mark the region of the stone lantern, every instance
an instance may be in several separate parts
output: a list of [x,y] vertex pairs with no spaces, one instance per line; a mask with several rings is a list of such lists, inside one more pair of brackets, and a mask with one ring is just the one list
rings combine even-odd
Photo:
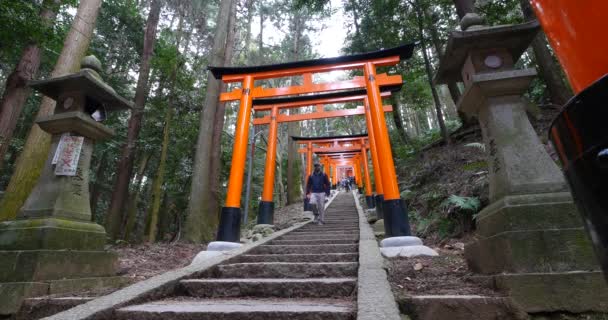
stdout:
[[100,75],[102,65],[94,56],[84,57],[79,72],[51,79],[31,82],[30,87],[57,101],[54,114],[37,120],[37,124],[45,131],[52,135],[50,153],[37,183],[18,214],[16,220],[0,223],[0,302],[0,314],[14,313],[24,297],[69,292],[102,287],[115,286],[124,282],[124,278],[116,276],[116,254],[104,250],[107,236],[103,227],[92,222],[89,193],[89,171],[94,142],[112,137],[113,131],[99,122],[107,112],[131,108],[132,104],[117,94],[111,87],[104,83]]
[[476,14],[467,14],[461,24],[463,31],[452,32],[435,79],[438,84],[454,81],[464,82],[464,92],[457,106],[460,111],[479,120],[487,155],[490,196],[490,204],[478,214],[476,240],[466,246],[465,255],[469,267],[478,274],[475,278],[506,292],[528,312],[603,312],[608,311],[608,292],[593,251],[560,169],[547,153],[526,114],[526,103],[522,97],[536,73],[534,69],[518,69],[515,64],[537,34],[539,27],[537,22],[489,27],[481,25],[482,21]]

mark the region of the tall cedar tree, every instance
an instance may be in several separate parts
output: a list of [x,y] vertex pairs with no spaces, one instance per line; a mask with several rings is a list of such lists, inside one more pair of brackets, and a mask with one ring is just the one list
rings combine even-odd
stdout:
[[[11,141],[16,125],[30,91],[27,82],[31,80],[37,75],[41,60],[41,48],[36,40],[32,39],[31,43],[24,49],[21,57],[14,70],[7,78],[3,97],[0,103],[0,169],[2,166],[3,160]],[[40,12],[40,19],[43,25],[49,27],[55,20],[61,0],[44,0]]]
[[[29,133],[24,147],[17,161],[14,172],[6,189],[5,195],[0,203],[0,221],[14,219],[17,213],[27,198],[37,181],[48,156],[50,147],[51,136],[43,130],[35,123]],[[80,63],[88,48],[92,37],[102,0],[89,0],[80,2],[75,18],[67,35],[61,52],[50,77],[57,77],[76,72],[80,69]],[[45,96],[41,103],[36,117],[39,118],[50,115],[55,111],[55,101]]]
[[[212,74],[208,71],[206,93],[203,108],[200,114],[200,122],[196,148],[186,223],[184,227],[184,241],[196,243],[212,240],[219,224],[218,213],[209,209],[208,205],[211,192],[210,185],[211,176],[219,173],[210,171],[211,167],[212,141],[215,117],[219,103],[220,85],[221,81],[214,78]],[[225,58],[226,41],[230,22],[229,18],[233,0],[221,0],[212,50],[208,65],[215,66],[222,66],[226,63]]]
[[116,179],[114,185],[111,201],[106,217],[106,229],[109,236],[113,239],[117,239],[123,233],[120,229],[123,219],[123,214],[126,204],[129,191],[129,186],[133,172],[134,157],[136,153],[136,145],[143,121],[144,109],[149,90],[149,78],[151,66],[150,64],[153,54],[157,30],[161,8],[161,0],[152,0],[149,13],[146,24],[146,29],[144,37],[144,42],[134,102],[134,106],[128,123],[127,140],[122,147],[122,154],[118,164]]

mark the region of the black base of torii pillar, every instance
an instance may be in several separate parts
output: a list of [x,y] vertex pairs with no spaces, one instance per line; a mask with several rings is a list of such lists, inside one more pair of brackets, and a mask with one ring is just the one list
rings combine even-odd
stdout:
[[260,201],[259,204],[258,215],[257,220],[257,224],[273,224],[274,218],[274,202],[262,201]]

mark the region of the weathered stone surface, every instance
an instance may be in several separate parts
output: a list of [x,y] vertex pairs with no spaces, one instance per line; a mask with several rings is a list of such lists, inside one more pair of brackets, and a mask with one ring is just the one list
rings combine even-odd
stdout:
[[319,301],[313,300],[309,301],[302,299],[296,301],[292,300],[264,299],[232,299],[228,300],[177,301],[161,301],[123,308],[116,312],[117,320],[135,320],[166,319],[185,320],[189,319],[206,320],[247,320],[251,319],[302,320],[317,320],[321,319],[332,320],[349,320],[353,319],[355,312],[353,304],[348,301]]
[[40,297],[36,298],[31,298],[25,299],[16,317],[19,320],[41,319],[74,307],[90,301],[94,299],[94,297]]
[[200,297],[212,297],[216,298],[225,297],[239,297],[248,296],[260,298],[271,297],[287,298],[292,297],[315,298],[347,297],[355,292],[356,278],[319,278],[297,279],[248,279],[239,278],[237,279],[196,279],[182,280],[181,282],[191,296]]
[[420,245],[414,245],[416,246],[394,247],[386,247],[380,248],[382,255],[387,258],[404,257],[408,257],[408,258],[420,256],[438,256],[438,253],[434,250],[426,246]]
[[358,262],[358,253],[326,253],[324,254],[282,254],[278,255],[274,254],[264,254],[248,255],[250,254],[241,255],[232,261],[230,262],[242,262],[240,263],[249,262],[312,262],[310,263],[319,262]]
[[242,247],[242,244],[238,243],[221,241],[214,241],[209,243],[207,247],[207,251],[228,251],[240,248]]
[[49,286],[47,283],[35,282],[13,282],[9,283],[0,283],[0,298],[2,298],[0,305],[0,316],[14,314],[18,311],[21,306],[22,302],[25,298],[44,295],[48,293]]
[[192,259],[191,265],[199,264],[204,263],[209,260],[223,255],[228,255],[228,251],[210,251],[204,250],[200,252]]
[[302,253],[342,253],[357,252],[358,245],[354,244],[329,244],[327,245],[317,245],[313,246],[307,245],[266,245],[260,246],[254,249],[251,253],[262,254],[279,254]]
[[461,320],[524,320],[528,319],[528,315],[517,305],[509,298],[495,297],[473,296],[468,295],[462,296],[451,295],[446,296],[436,295],[428,295],[426,296],[413,296],[404,298],[399,301],[400,309],[416,320],[436,320],[440,319]]
[[109,276],[105,277],[92,277],[84,278],[64,279],[47,281],[50,285],[49,294],[61,294],[88,291],[93,291],[108,288],[115,288],[117,289],[130,283],[131,281],[130,277],[120,276]]
[[492,236],[505,231],[515,231],[549,229],[574,228],[583,226],[582,220],[573,202],[570,192],[558,192],[556,193],[547,193],[506,196],[489,205],[479,212],[476,218],[477,228],[477,234],[486,237]]
[[394,247],[417,246],[422,246],[423,244],[422,240],[420,238],[412,236],[402,236],[398,237],[391,237],[383,239],[380,243],[380,248]]
[[387,278],[386,270],[384,268],[384,261],[380,254],[378,245],[371,227],[363,220],[364,214],[361,205],[356,203],[360,224],[360,232],[361,240],[359,244],[360,263],[358,271],[357,312],[357,320],[400,320],[401,318]]
[[592,272],[581,271],[579,272],[523,274],[504,274],[494,276],[496,288],[506,292],[520,305],[528,312],[568,312],[573,313],[596,312],[608,313],[608,287],[600,271]]
[[312,240],[275,240],[270,244],[275,245],[312,245],[333,244],[354,244],[358,241],[355,239],[314,239]]
[[32,282],[50,280],[56,280],[70,278],[82,278],[95,277],[114,276],[117,258],[116,253],[101,251],[76,251],[33,250],[29,251],[0,251],[0,282]]
[[220,265],[218,268],[219,277],[224,278],[246,277],[253,278],[308,278],[331,277],[351,277],[356,276],[357,268],[357,263],[350,262],[312,263],[273,263],[243,263]]
[[80,221],[73,221],[62,219],[46,218],[44,219],[35,219],[8,221],[0,223],[0,250],[36,250],[40,249],[51,250],[102,250],[106,242],[106,234],[104,228],[99,225],[93,223]]
[[493,274],[505,272],[510,273],[565,272],[575,270],[598,270],[598,263],[587,235],[583,228],[574,228],[570,229],[544,229],[532,231],[520,231],[504,232],[488,238],[482,238],[465,246],[465,256],[472,271],[484,274]]

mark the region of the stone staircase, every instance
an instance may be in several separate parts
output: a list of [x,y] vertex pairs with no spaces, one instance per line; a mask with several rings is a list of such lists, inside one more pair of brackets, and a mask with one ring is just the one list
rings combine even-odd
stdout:
[[276,319],[305,320],[330,319],[340,320],[355,319],[357,311],[357,289],[359,228],[357,211],[352,194],[340,193],[326,210],[326,225],[309,224],[286,234],[268,243],[257,247],[246,254],[240,255],[203,273],[200,278],[180,280],[179,294],[156,301],[121,308],[115,311],[114,319],[127,320],[195,319],[199,320],[260,319]]

